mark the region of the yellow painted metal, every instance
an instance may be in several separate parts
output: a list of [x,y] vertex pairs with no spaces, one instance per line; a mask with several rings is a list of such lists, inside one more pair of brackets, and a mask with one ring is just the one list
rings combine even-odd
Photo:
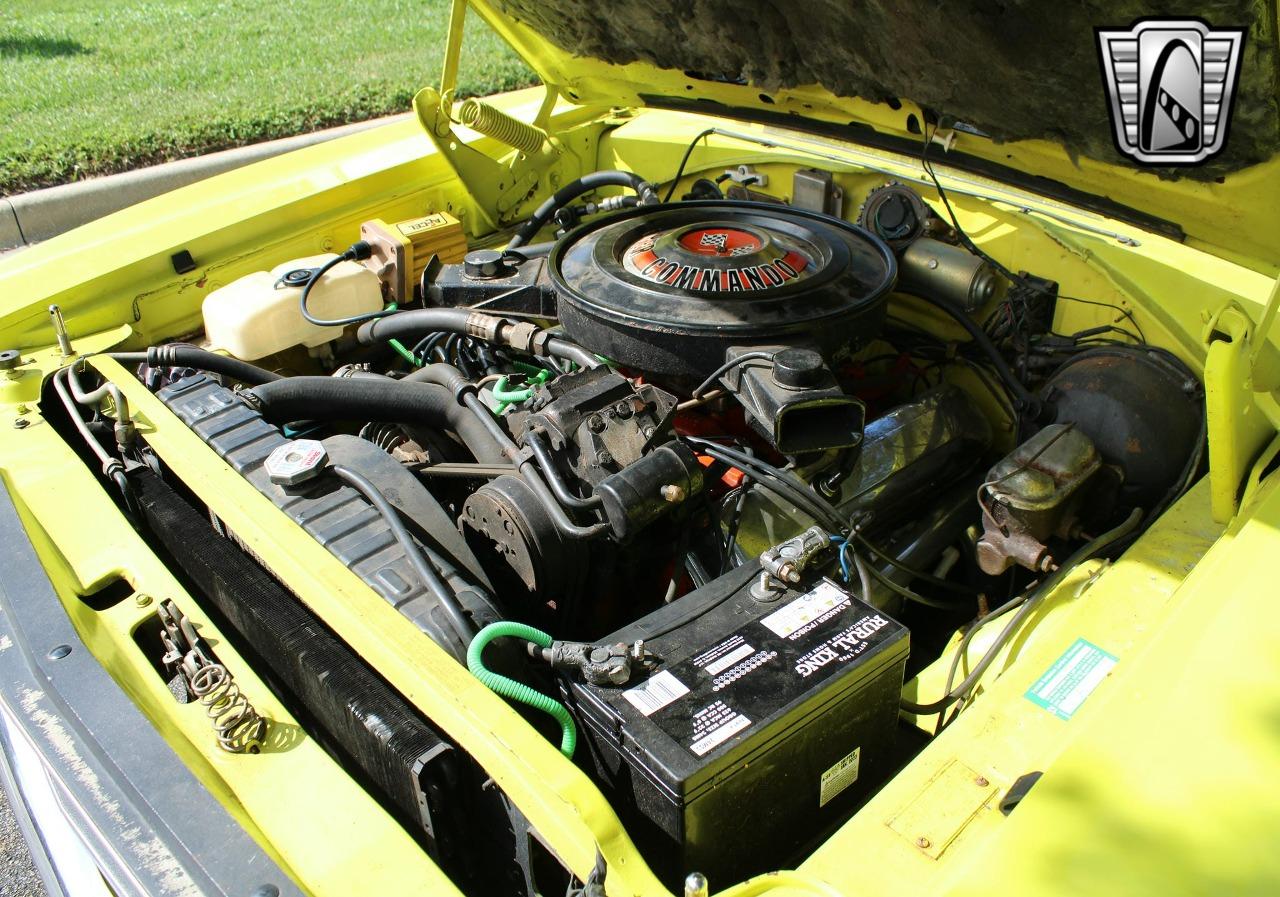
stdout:
[[[337,764],[302,729],[121,514],[97,480],[47,422],[35,413],[22,414],[30,426],[15,429],[16,408],[0,407],[0,476],[15,499],[23,522],[69,616],[87,646],[206,787],[284,869],[311,894],[337,897],[368,892],[458,893],[414,840]],[[133,640],[133,631],[154,614],[158,601],[172,598],[219,655],[253,705],[273,722],[261,755],[230,755],[217,748],[208,719],[201,704],[178,705],[147,657]],[[83,597],[118,579],[129,583],[135,594],[104,610],[96,610]],[[33,354],[32,367],[48,373],[60,364],[54,351]],[[118,331],[102,339],[84,339],[83,348],[90,352],[119,337]],[[136,417],[141,434],[152,428],[145,414]]]
[[[1111,567],[1085,566],[1068,580],[990,670],[976,702],[799,868],[730,888],[731,895],[858,895],[935,893],[972,884],[990,893],[1021,893],[1000,879],[1012,862],[999,845],[1018,843],[1052,866],[1051,844],[1032,844],[1027,818],[1049,833],[1061,827],[1119,868],[1125,859],[1108,853],[1074,816],[1095,807],[1052,801],[1033,815],[1036,795],[1006,820],[988,798],[961,822],[958,806],[971,800],[927,787],[964,768],[985,776],[999,795],[1024,771],[1047,769],[1046,786],[1105,717],[1166,696],[1169,667],[1140,663],[1181,620],[1207,610],[1236,621],[1236,603],[1265,621],[1266,559],[1276,554],[1280,513],[1273,483],[1255,462],[1239,471],[1250,476],[1249,501],[1231,522],[1227,540],[1210,512],[1213,482],[1204,480],[1125,556]],[[52,300],[63,305],[80,352],[120,342],[136,346],[192,331],[205,293],[235,276],[355,240],[361,220],[401,220],[441,209],[459,216],[473,238],[498,239],[464,186],[412,121],[251,167],[157,200],[0,262],[0,346],[41,347],[52,342],[45,309]],[[664,895],[600,792],[502,701],[489,693],[225,464],[120,366],[100,359],[93,362],[121,385],[147,441],[282,579],[409,699],[470,752],[535,825],[543,841],[580,876],[588,874],[598,848],[608,861],[610,895]],[[1246,320],[1263,321],[1272,280],[1231,261],[939,165],[938,172],[967,231],[1004,263],[1057,279],[1066,294],[1106,304],[1060,301],[1056,328],[1064,332],[1105,324],[1136,328],[1200,369],[1215,349],[1201,339],[1210,312],[1232,301]],[[317,893],[361,892],[346,875],[361,862],[424,893],[449,893],[420,852],[309,740],[286,756],[299,761],[254,793],[327,820],[320,807],[341,806],[368,826],[353,858],[283,830],[285,812],[254,804],[235,757],[216,767],[160,696],[140,688],[134,696],[210,787],[279,859]],[[18,495],[66,602],[113,570],[128,569],[136,588],[163,595],[173,581],[111,506],[90,525],[65,509],[102,505],[101,488],[31,406],[40,374],[26,374],[0,384],[0,470]],[[559,106],[551,130],[569,140],[583,165],[671,173],[692,136],[712,123],[750,138],[713,137],[692,157],[690,175],[743,163],[762,166],[773,190],[784,193],[796,166],[831,168],[851,198],[891,177],[920,181],[914,160],[787,132],[665,112],[609,115]],[[1071,721],[1058,720],[1021,697],[1026,688],[1079,636],[1121,657],[1118,667]],[[126,632],[134,621],[123,612],[72,617],[119,682],[141,675]],[[1254,652],[1272,650],[1262,627],[1233,642],[1219,636],[1216,655],[1198,651],[1201,669],[1268,671]],[[1213,779],[1219,739],[1181,745],[1177,775],[1197,788]],[[932,857],[888,824],[906,818],[947,833],[945,848]],[[1164,748],[1159,720],[1147,718],[1144,731],[1125,729],[1131,765]],[[1278,751],[1245,721],[1237,720],[1223,732],[1245,734],[1255,769],[1266,770]],[[939,662],[908,686],[908,694],[927,701],[941,692],[946,665]],[[535,115],[542,98],[530,93],[496,102],[524,121]],[[167,256],[188,247],[201,267],[190,275],[174,276]],[[1106,770],[1118,782],[1145,774],[1108,755]],[[1118,785],[1089,783],[1098,801],[1125,802]],[[1274,797],[1252,795],[1257,816],[1277,813]],[[57,360],[36,350],[29,371],[50,372]],[[10,426],[20,404],[33,425],[22,432]],[[1266,372],[1271,349],[1258,349],[1251,370]],[[473,145],[495,160],[502,148],[478,137]],[[236,670],[255,696],[262,692],[251,670]],[[1211,444],[1236,426],[1229,417],[1211,431]],[[1202,557],[1216,575],[1187,575]],[[310,796],[292,791],[303,780],[316,783]],[[1251,401],[1273,426],[1256,388]],[[1037,893],[1054,893],[1049,882],[1033,882]],[[1198,702],[1182,712],[1207,713]]]
[[1280,857],[1271,834],[1280,823],[1280,800],[1273,785],[1280,775],[1275,709],[1280,706],[1280,630],[1274,625],[1276,588],[1273,559],[1280,550],[1280,491],[1273,477],[1249,519],[1234,522],[1226,537],[1208,551],[1174,596],[1167,619],[1149,621],[1156,635],[1143,650],[1124,655],[1089,714],[1070,721],[1081,730],[1005,824],[996,827],[980,861],[961,871],[949,893],[968,897],[996,893],[1035,897],[1081,893],[1098,897],[1185,894],[1271,895],[1280,892]]
[[[931,884],[936,873],[925,866],[917,878],[902,856],[920,855],[935,864],[957,854],[967,860],[1002,817],[992,814],[986,790],[981,805],[959,815],[949,794],[936,808],[947,851],[934,858],[880,820],[903,819],[908,807],[913,827],[931,826],[930,804],[920,802],[924,784],[958,761],[1004,789],[1025,769],[1046,767],[1066,744],[1061,721],[1017,696],[1079,635],[1088,636],[1125,660],[1141,649],[1156,630],[1146,622],[1159,617],[1186,573],[1219,532],[1207,515],[1207,484],[1200,485],[1126,556],[1080,591],[1092,571],[1080,570],[1048,603],[1048,610],[997,666],[984,697],[799,870],[802,876],[757,881],[730,893],[821,893],[825,883],[833,893],[904,893],[904,883]],[[598,845],[619,880],[620,893],[661,894],[604,800],[579,772],[500,701],[477,684],[455,662],[403,622],[393,610],[210,452],[139,384],[119,380],[136,410],[148,423],[148,441],[177,473],[279,576],[396,687],[470,751],[518,805],[570,867],[584,875]],[[883,880],[867,881],[867,864],[883,870]],[[109,362],[96,362],[104,372],[120,378],[122,372]],[[861,869],[856,892],[848,872],[851,863]],[[1101,702],[1105,688],[1085,708]]]
[[[1232,302],[1220,309],[1204,327],[1208,350],[1204,370],[1209,441],[1210,476],[1213,489],[1213,512],[1215,519],[1225,523],[1236,513],[1247,473],[1262,448],[1275,437],[1280,424],[1275,393],[1280,383],[1275,377],[1275,350],[1254,328],[1253,322],[1238,304]],[[1273,317],[1277,293],[1274,289],[1262,317],[1263,324],[1269,326]]]
[[[492,229],[447,163],[424,138],[417,121],[405,120],[237,169],[130,208],[0,260],[0,333],[4,348],[37,347],[53,342],[47,307],[55,301],[63,309],[72,337],[131,323],[136,346],[192,332],[200,326],[199,306],[206,293],[252,271],[269,269],[282,260],[340,250],[359,238],[359,224],[369,219],[402,220],[441,210],[458,216],[472,239],[489,234]],[[564,106],[555,112],[554,127],[566,148],[558,175],[567,179],[583,173],[576,167],[591,159],[603,125],[591,111]],[[543,92],[533,88],[490,100],[502,109],[523,119],[536,114]],[[186,275],[175,274],[169,256],[182,249],[189,250],[199,267]],[[496,141],[476,136],[474,146],[494,155],[501,151]],[[530,199],[514,215],[533,210]]]
[[937,859],[976,815],[996,796],[996,789],[982,773],[956,760],[952,760],[944,765],[909,802],[885,823],[893,831],[930,858]]
[[448,115],[455,99],[461,50],[465,31],[465,19],[467,8],[467,0],[452,0],[450,7],[449,25],[442,68],[438,107],[443,109],[446,114],[441,131],[439,121],[434,133],[442,138],[448,134]]
[[[466,192],[478,200],[477,209],[492,229],[517,221],[515,210],[545,183],[553,189],[560,183],[586,171],[574,154],[574,144],[552,130],[553,113],[559,94],[553,83],[548,81],[532,124],[489,102],[470,98],[455,106],[458,61],[465,30],[466,0],[453,0],[440,89],[427,87],[416,93],[412,105],[422,128],[466,188]],[[452,125],[457,122],[474,132],[496,140],[504,147],[501,159],[475,148],[465,134],[456,133]]]
[[[848,823],[799,866],[799,871],[841,886],[849,895],[944,894],[965,878],[980,882],[987,895],[1022,893],[1001,880],[1007,857],[990,849],[994,840],[1024,823],[1020,808],[1005,818],[996,802],[1020,776],[1031,771],[1054,771],[1058,758],[1095,716],[1116,702],[1120,683],[1133,682],[1136,689],[1163,689],[1159,681],[1139,679],[1135,662],[1157,639],[1165,616],[1179,611],[1197,613],[1203,601],[1216,599],[1186,590],[1188,576],[1202,556],[1220,551],[1222,528],[1210,519],[1208,484],[1202,481],[1119,560],[1103,569],[1094,564],[1073,574],[1050,598],[984,678],[981,696]],[[1066,722],[1024,698],[1023,694],[1077,638],[1085,638],[1120,658],[1116,669]],[[960,795],[937,793],[931,805],[920,805],[920,795],[957,763],[991,782],[994,795],[957,825],[977,785],[955,779]],[[917,700],[931,700],[941,693],[950,654],[944,656],[906,689]],[[926,838],[932,823],[951,836],[945,850],[935,856],[897,830],[905,813]],[[1148,752],[1164,749],[1160,726],[1153,723],[1144,735],[1132,737],[1126,746],[1132,764],[1140,766]],[[1091,789],[1106,789],[1116,801],[1123,801],[1123,780],[1091,782]],[[1084,892],[1065,887],[1044,893],[1075,894]],[[1098,831],[1092,841],[1114,837],[1112,832]],[[1196,775],[1194,765],[1183,774]]]

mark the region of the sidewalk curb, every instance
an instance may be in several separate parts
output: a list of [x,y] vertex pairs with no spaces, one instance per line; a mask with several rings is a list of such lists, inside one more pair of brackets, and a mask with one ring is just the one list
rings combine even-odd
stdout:
[[413,113],[404,113],[282,139],[236,148],[103,177],[94,178],[7,197],[0,197],[0,251],[44,241],[93,220],[153,197],[214,175],[287,152],[402,120]]

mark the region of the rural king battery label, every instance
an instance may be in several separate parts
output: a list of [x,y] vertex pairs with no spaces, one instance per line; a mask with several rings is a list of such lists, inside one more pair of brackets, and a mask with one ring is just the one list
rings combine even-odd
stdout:
[[687,230],[673,240],[662,240],[660,234],[644,236],[624,252],[624,267],[641,278],[680,289],[707,292],[738,292],[764,290],[781,286],[800,277],[810,266],[810,260],[801,252],[768,243],[765,238],[748,230],[727,226],[709,226]]
[[[778,608],[698,650],[685,660],[670,666],[623,694],[629,702],[697,757],[703,757],[732,740],[735,736],[766,724],[796,700],[813,693],[819,684],[866,662],[877,649],[903,635],[904,627],[848,594],[833,583],[825,580],[811,591],[781,604]],[[845,768],[833,772],[829,792],[838,793],[856,773],[856,756],[851,773]]]

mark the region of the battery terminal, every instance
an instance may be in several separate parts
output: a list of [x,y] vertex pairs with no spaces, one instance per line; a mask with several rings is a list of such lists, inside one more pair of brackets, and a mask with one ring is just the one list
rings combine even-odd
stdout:
[[556,641],[548,648],[538,648],[531,644],[529,651],[549,663],[554,669],[578,675],[585,683],[598,686],[624,686],[636,675],[647,671],[657,664],[658,657],[645,649],[643,640],[637,640],[630,645],[621,642],[605,645],[576,642]]
[[752,594],[757,600],[766,601],[776,600],[786,589],[800,582],[804,571],[818,554],[825,550],[830,543],[830,536],[821,528],[814,525],[799,535],[786,540],[765,550],[760,556],[759,560],[762,570],[760,578],[752,588]]

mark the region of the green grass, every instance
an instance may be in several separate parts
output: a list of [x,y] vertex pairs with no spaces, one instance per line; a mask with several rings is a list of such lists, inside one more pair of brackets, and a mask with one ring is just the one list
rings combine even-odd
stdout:
[[[0,195],[7,194],[407,110],[418,88],[437,84],[447,27],[449,0],[363,0],[359,3],[284,0],[16,0],[0,10]],[[459,89],[462,96],[498,92],[534,82],[521,60],[475,16],[468,16]]]

